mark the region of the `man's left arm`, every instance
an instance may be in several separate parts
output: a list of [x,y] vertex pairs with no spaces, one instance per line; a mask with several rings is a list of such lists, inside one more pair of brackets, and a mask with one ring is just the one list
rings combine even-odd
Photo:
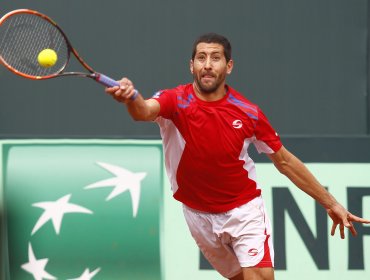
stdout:
[[352,222],[366,223],[370,223],[370,221],[356,216],[352,214],[341,205],[318,181],[303,163],[303,162],[291,153],[283,146],[276,153],[268,154],[268,156],[279,171],[281,173],[288,177],[296,186],[320,203],[326,210],[328,214],[333,221],[331,232],[331,235],[334,235],[337,227],[339,224],[341,238],[345,239],[344,228],[346,226],[355,237],[357,234]]

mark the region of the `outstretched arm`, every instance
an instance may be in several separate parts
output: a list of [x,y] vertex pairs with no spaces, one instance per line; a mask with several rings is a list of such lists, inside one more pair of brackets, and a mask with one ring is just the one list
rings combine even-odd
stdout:
[[302,162],[284,147],[282,147],[278,152],[268,155],[278,170],[285,175],[298,187],[316,200],[325,208],[333,223],[331,231],[331,235],[334,235],[337,227],[339,224],[341,238],[345,239],[344,227],[347,227],[351,232],[353,236],[358,235],[352,223],[353,222],[366,223],[370,223],[370,221],[356,216],[347,211],[317,180]]
[[119,81],[120,86],[113,87],[105,89],[106,93],[110,94],[112,96],[118,101],[126,104],[128,111],[133,119],[139,121],[151,121],[155,119],[158,115],[160,110],[160,106],[159,102],[153,99],[144,100],[141,94],[135,95],[135,88],[132,82],[128,78],[124,78]]

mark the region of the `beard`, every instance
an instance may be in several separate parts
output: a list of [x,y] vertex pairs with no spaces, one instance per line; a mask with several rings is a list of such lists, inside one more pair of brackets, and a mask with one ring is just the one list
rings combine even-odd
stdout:
[[199,89],[202,93],[208,93],[206,94],[213,93],[224,83],[225,79],[225,75],[217,76],[213,75],[214,81],[211,83],[203,83],[202,80],[202,75],[197,76],[194,72],[193,76],[194,80],[196,83]]

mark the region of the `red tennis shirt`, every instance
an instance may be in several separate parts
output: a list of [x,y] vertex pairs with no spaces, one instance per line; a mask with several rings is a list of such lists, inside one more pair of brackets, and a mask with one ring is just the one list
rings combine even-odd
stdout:
[[259,153],[273,153],[279,150],[282,146],[280,138],[260,109],[231,87],[227,86],[227,94],[220,100],[212,102],[203,101],[195,95],[192,83],[157,92],[152,98],[156,99],[160,104],[160,113],[156,121],[159,125],[163,143],[166,169],[175,198],[189,207],[197,210],[214,213],[224,212],[244,204],[261,194],[261,189],[256,180],[255,164],[248,154],[248,146],[253,143]]

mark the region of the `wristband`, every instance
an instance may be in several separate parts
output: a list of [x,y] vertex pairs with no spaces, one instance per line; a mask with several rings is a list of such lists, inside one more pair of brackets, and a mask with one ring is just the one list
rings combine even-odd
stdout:
[[130,97],[131,101],[134,101],[139,95],[139,93],[135,88],[134,95]]

